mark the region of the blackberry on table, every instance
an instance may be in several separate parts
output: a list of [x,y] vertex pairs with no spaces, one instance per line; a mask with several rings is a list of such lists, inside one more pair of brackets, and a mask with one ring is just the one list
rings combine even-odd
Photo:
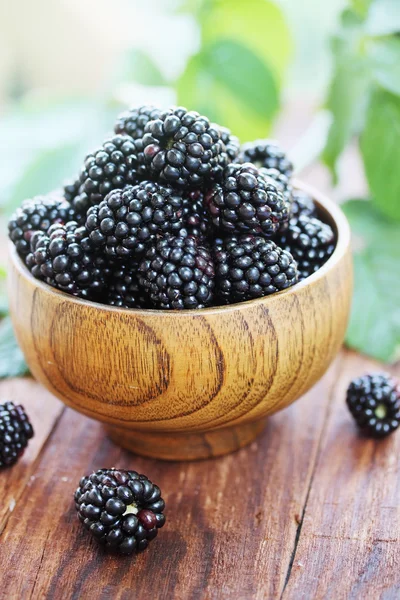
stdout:
[[387,374],[369,374],[352,380],[347,391],[346,401],[349,409],[357,424],[365,433],[373,437],[384,437],[388,435],[398,428],[400,423],[400,388],[399,383]]
[[99,204],[109,192],[115,189],[122,188],[127,185],[137,183],[139,179],[137,151],[134,140],[130,136],[116,135],[105,141],[102,146],[93,152],[87,155],[79,179],[80,183],[79,194],[85,194],[84,199],[91,205]]
[[226,304],[244,301],[268,295],[288,288],[296,283],[298,279],[298,274],[296,264],[290,253],[280,248],[271,240],[251,235],[227,237],[223,240],[217,240],[214,246],[214,255],[216,273],[215,278],[216,286],[215,293],[219,301]]
[[225,169],[222,182],[215,184],[207,194],[205,200],[206,208],[214,225],[223,231],[231,233],[244,233],[261,234],[267,236],[272,236],[285,226],[289,218],[289,204],[280,190],[280,186],[270,178],[265,177],[253,164],[231,164]]
[[9,236],[15,245],[19,255],[23,257],[27,255],[30,251],[30,241],[35,231],[39,231],[46,232],[53,223],[64,224],[74,218],[74,211],[70,204],[57,194],[45,196],[38,196],[28,200],[25,200],[12,216],[8,224]]
[[317,218],[317,212],[316,207],[311,197],[306,193],[300,190],[294,189],[292,194],[291,215],[290,213],[291,218],[297,218],[301,216],[304,216],[312,218]]
[[28,440],[32,438],[34,433],[31,423],[22,406],[15,406],[13,402],[7,402],[0,405],[0,468],[11,466],[19,460],[28,444]]
[[138,107],[133,107],[119,115],[115,124],[114,130],[116,134],[123,135],[128,135],[136,140],[143,137],[145,128],[148,122],[157,119],[162,112],[162,110],[152,105],[146,105]]
[[50,285],[70,294],[86,298],[96,298],[104,288],[109,274],[109,268],[105,260],[102,256],[94,254],[85,227],[79,227],[76,222],[70,222],[65,225],[52,225],[46,234],[35,234],[31,243],[31,251],[26,260],[26,264],[36,278],[44,280]]
[[115,266],[111,273],[108,283],[107,290],[107,304],[122,308],[144,308],[148,306],[148,301],[138,283],[138,264],[135,262],[126,264],[121,263]]
[[228,157],[218,126],[211,124],[207,118],[194,111],[190,111],[181,107],[164,110],[158,118],[147,123],[142,141],[143,145],[143,157],[153,177],[161,181],[180,186],[198,187],[221,176],[223,168],[227,163]]
[[214,266],[210,252],[206,246],[202,245],[202,241],[194,237],[180,237],[168,236],[150,245],[139,267],[139,283],[148,295],[153,306],[160,309],[197,309],[210,305],[213,299],[214,279]]
[[242,147],[237,161],[243,163],[249,162],[258,167],[271,168],[277,169],[281,173],[290,178],[293,171],[293,166],[287,157],[285,153],[276,142],[266,139],[264,140],[258,140],[244,144]]
[[164,512],[165,503],[161,496],[161,491],[159,487],[151,482],[146,476],[130,470],[106,469],[102,469],[82,478],[74,496],[75,504],[79,519],[87,530],[104,546],[121,554],[130,554],[146,549],[150,541],[156,537],[159,529],[164,526],[165,520]]
[[142,255],[147,244],[158,234],[163,234],[178,231],[182,227],[183,201],[181,195],[169,186],[165,186],[149,181],[144,181],[137,185],[114,190],[97,206],[90,208],[87,214],[86,226],[89,232],[91,241],[96,247],[103,248],[106,254],[113,258],[121,258]]
[[302,280],[308,277],[318,270],[328,259],[333,253],[335,246],[335,236],[331,227],[317,219],[301,216],[297,219],[291,219],[287,229],[277,241],[278,244],[292,254],[298,265],[299,279]]

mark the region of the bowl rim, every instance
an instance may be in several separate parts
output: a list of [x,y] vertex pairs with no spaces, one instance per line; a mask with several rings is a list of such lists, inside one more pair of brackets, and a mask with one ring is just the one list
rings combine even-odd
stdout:
[[73,304],[94,308],[106,312],[141,316],[143,317],[147,315],[192,316],[234,311],[244,309],[261,304],[266,305],[278,297],[295,295],[298,291],[311,286],[316,282],[321,279],[342,260],[350,245],[351,235],[349,223],[340,206],[310,185],[294,179],[292,188],[306,193],[311,196],[320,208],[329,215],[336,231],[336,245],[333,253],[320,269],[307,278],[288,288],[279,292],[266,296],[233,304],[219,306],[207,307],[198,310],[190,309],[177,310],[126,308],[116,307],[105,304],[84,299],[68,294],[49,285],[35,278],[26,267],[19,256],[13,243],[9,240],[9,254],[13,264],[22,276],[27,279],[37,288],[42,289],[45,293],[53,295]]

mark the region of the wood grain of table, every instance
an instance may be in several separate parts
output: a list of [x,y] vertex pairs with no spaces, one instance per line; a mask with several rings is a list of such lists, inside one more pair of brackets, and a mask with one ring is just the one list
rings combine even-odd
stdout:
[[[234,454],[214,460],[185,463],[170,463],[140,458],[118,448],[105,436],[101,425],[66,408],[30,378],[5,381],[0,384],[0,397],[22,401],[32,418],[36,434],[19,465],[0,474],[0,599],[128,599],[135,598],[236,600],[240,599],[381,598],[400,598],[400,469],[399,464],[400,436],[396,434],[383,441],[368,440],[357,433],[344,402],[345,389],[350,378],[380,366],[344,349],[323,379],[296,404],[270,418],[264,432],[256,442]],[[167,504],[167,524],[147,551],[136,557],[113,557],[101,550],[77,521],[72,496],[81,475],[103,466],[139,469],[160,485]]]

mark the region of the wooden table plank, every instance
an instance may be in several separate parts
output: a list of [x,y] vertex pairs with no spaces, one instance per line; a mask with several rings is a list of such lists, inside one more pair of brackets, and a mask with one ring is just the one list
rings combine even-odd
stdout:
[[[4,597],[29,598],[113,598],[204,599],[274,598],[279,596],[283,588],[291,559],[299,523],[317,457],[319,441],[330,399],[330,392],[339,366],[338,362],[310,393],[295,405],[271,418],[263,435],[257,442],[235,454],[214,460],[194,463],[166,463],[138,458],[116,447],[104,436],[100,425],[67,409],[43,454],[33,480],[22,496],[9,520],[1,539],[0,574],[0,589]],[[167,504],[167,524],[149,550],[135,558],[115,557],[104,554],[77,521],[71,495],[81,475],[104,466],[135,468],[145,473],[162,487]]]
[[35,434],[23,456],[13,468],[3,470],[0,475],[0,534],[4,527],[9,516],[14,509],[26,486],[31,484],[34,477],[36,463],[44,446],[64,409],[64,405],[48,392],[39,384],[31,378],[20,378],[0,382],[0,404],[10,400],[17,404],[23,404],[31,420]]
[[381,366],[353,353],[347,352],[334,394],[335,398],[323,436],[321,448],[301,529],[301,533],[288,584],[283,596],[283,600],[294,600],[314,598],[335,599],[399,599],[400,593],[400,434],[395,434],[384,440],[375,441],[359,435],[345,405],[344,398],[349,381],[354,377],[370,371],[381,371]]

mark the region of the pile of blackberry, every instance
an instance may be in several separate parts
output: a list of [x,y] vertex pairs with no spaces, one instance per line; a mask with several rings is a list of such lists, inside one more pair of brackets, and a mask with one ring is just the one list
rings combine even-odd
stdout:
[[25,201],[9,221],[9,233],[18,253],[34,276],[50,285],[70,294],[116,307],[165,310],[194,309],[243,301],[268,295],[285,289],[310,276],[328,260],[335,247],[335,236],[329,224],[323,223],[310,195],[295,188],[292,182],[293,165],[278,144],[269,140],[260,140],[240,146],[239,140],[228,130],[196,112],[178,106],[166,109],[146,105],[132,108],[119,116],[108,139],[84,158],[81,172],[58,193]]

